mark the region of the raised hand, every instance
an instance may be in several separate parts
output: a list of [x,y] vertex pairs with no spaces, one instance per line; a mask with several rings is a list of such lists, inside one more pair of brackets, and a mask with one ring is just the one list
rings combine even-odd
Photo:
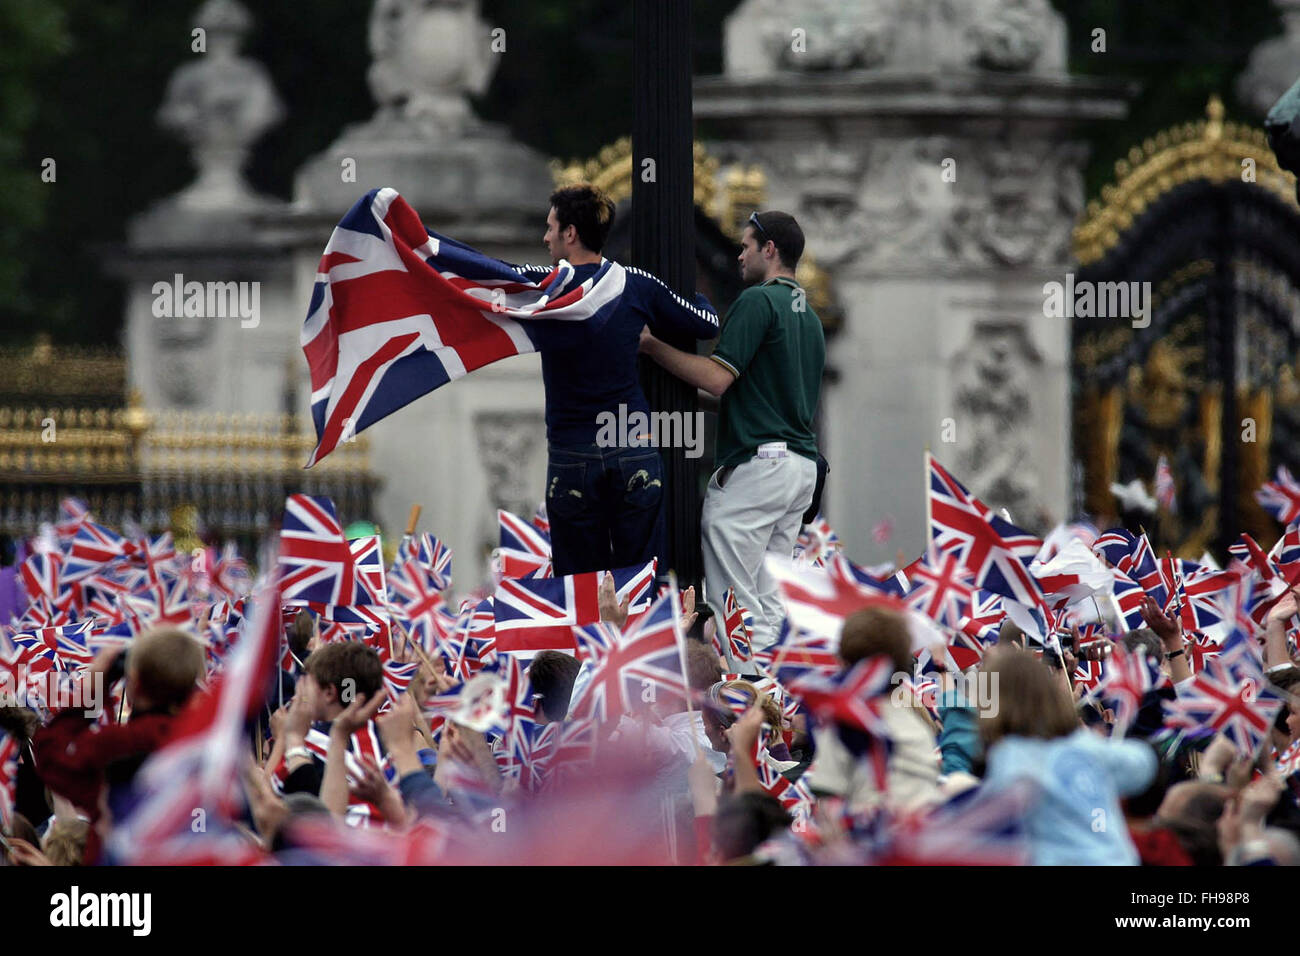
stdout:
[[618,600],[614,579],[611,573],[606,572],[600,584],[598,592],[598,604],[600,616],[600,620],[612,623],[617,627],[622,628],[626,623],[630,601],[630,596],[621,603]]
[[1271,624],[1276,623],[1284,624],[1292,617],[1300,613],[1300,602],[1297,598],[1297,587],[1292,587],[1280,597],[1269,612],[1267,618],[1267,623]]
[[354,698],[345,710],[336,717],[331,727],[332,734],[349,738],[374,718],[386,697],[386,692],[382,687],[368,698],[360,696]]
[[1174,649],[1182,644],[1182,625],[1179,616],[1170,617],[1163,612],[1157,603],[1148,595],[1144,595],[1138,607],[1143,620],[1147,625],[1160,639],[1168,649]]
[[696,610],[696,596],[694,587],[690,585],[682,594],[682,619],[681,626],[683,631],[688,631],[693,625],[699,616]]

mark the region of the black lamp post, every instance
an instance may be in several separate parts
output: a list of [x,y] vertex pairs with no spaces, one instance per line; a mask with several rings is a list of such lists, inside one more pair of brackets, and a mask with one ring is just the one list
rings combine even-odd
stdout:
[[[692,0],[634,0],[633,170],[631,252],[632,263],[655,274],[678,293],[692,299],[695,292],[692,71]],[[667,554],[661,558],[661,571],[675,569],[681,587],[700,583],[700,524],[697,460],[686,458],[682,448],[662,449],[666,477],[664,498]],[[652,410],[694,414],[697,409],[695,390],[643,358],[641,369],[643,387]],[[670,341],[670,345],[694,352],[694,341]]]

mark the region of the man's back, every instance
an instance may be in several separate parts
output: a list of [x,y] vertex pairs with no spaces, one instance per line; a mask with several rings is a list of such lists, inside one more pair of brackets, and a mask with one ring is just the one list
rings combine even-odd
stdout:
[[[650,410],[639,383],[637,360],[639,333],[645,324],[662,333],[712,337],[716,332],[717,315],[676,295],[652,275],[626,268],[625,288],[619,306],[599,328],[589,323],[566,323],[543,320],[524,324],[526,330],[541,353],[543,382],[545,387],[548,442],[561,448],[596,444],[600,412],[617,412],[620,404],[626,405],[628,412]],[[599,270],[599,263],[576,266],[568,290],[585,281]]]
[[748,460],[760,444],[785,441],[790,452],[815,460],[817,453],[814,425],[825,361],[825,340],[820,321],[793,280],[780,279],[747,289],[732,306],[713,357],[739,377],[721,398],[715,465],[736,466]]

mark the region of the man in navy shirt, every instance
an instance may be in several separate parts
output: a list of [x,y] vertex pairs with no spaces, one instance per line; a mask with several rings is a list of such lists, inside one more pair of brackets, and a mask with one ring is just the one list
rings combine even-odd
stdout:
[[[709,339],[718,335],[718,316],[705,297],[698,295],[693,303],[671,291],[660,279],[635,268],[623,267],[624,285],[619,304],[603,324],[540,320],[521,323],[541,354],[549,454],[545,499],[551,530],[554,574],[561,575],[625,567],[662,557],[662,519],[663,471],[659,453],[646,436],[622,436],[617,448],[598,438],[602,420],[627,421],[635,412],[650,413],[637,376],[637,357],[641,328],[648,325],[657,336]],[[551,195],[544,242],[556,266],[564,259],[575,268],[567,291],[593,278],[605,261],[600,254],[613,222],[615,205],[603,192],[585,183],[561,188]]]

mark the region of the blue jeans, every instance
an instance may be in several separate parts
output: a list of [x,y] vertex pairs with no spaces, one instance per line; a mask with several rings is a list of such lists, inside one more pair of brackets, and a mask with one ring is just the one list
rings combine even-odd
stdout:
[[550,446],[546,488],[546,508],[551,527],[553,566],[556,576],[640,565],[662,555],[663,523],[662,513],[663,469],[657,448],[603,448],[593,445],[570,447]]

